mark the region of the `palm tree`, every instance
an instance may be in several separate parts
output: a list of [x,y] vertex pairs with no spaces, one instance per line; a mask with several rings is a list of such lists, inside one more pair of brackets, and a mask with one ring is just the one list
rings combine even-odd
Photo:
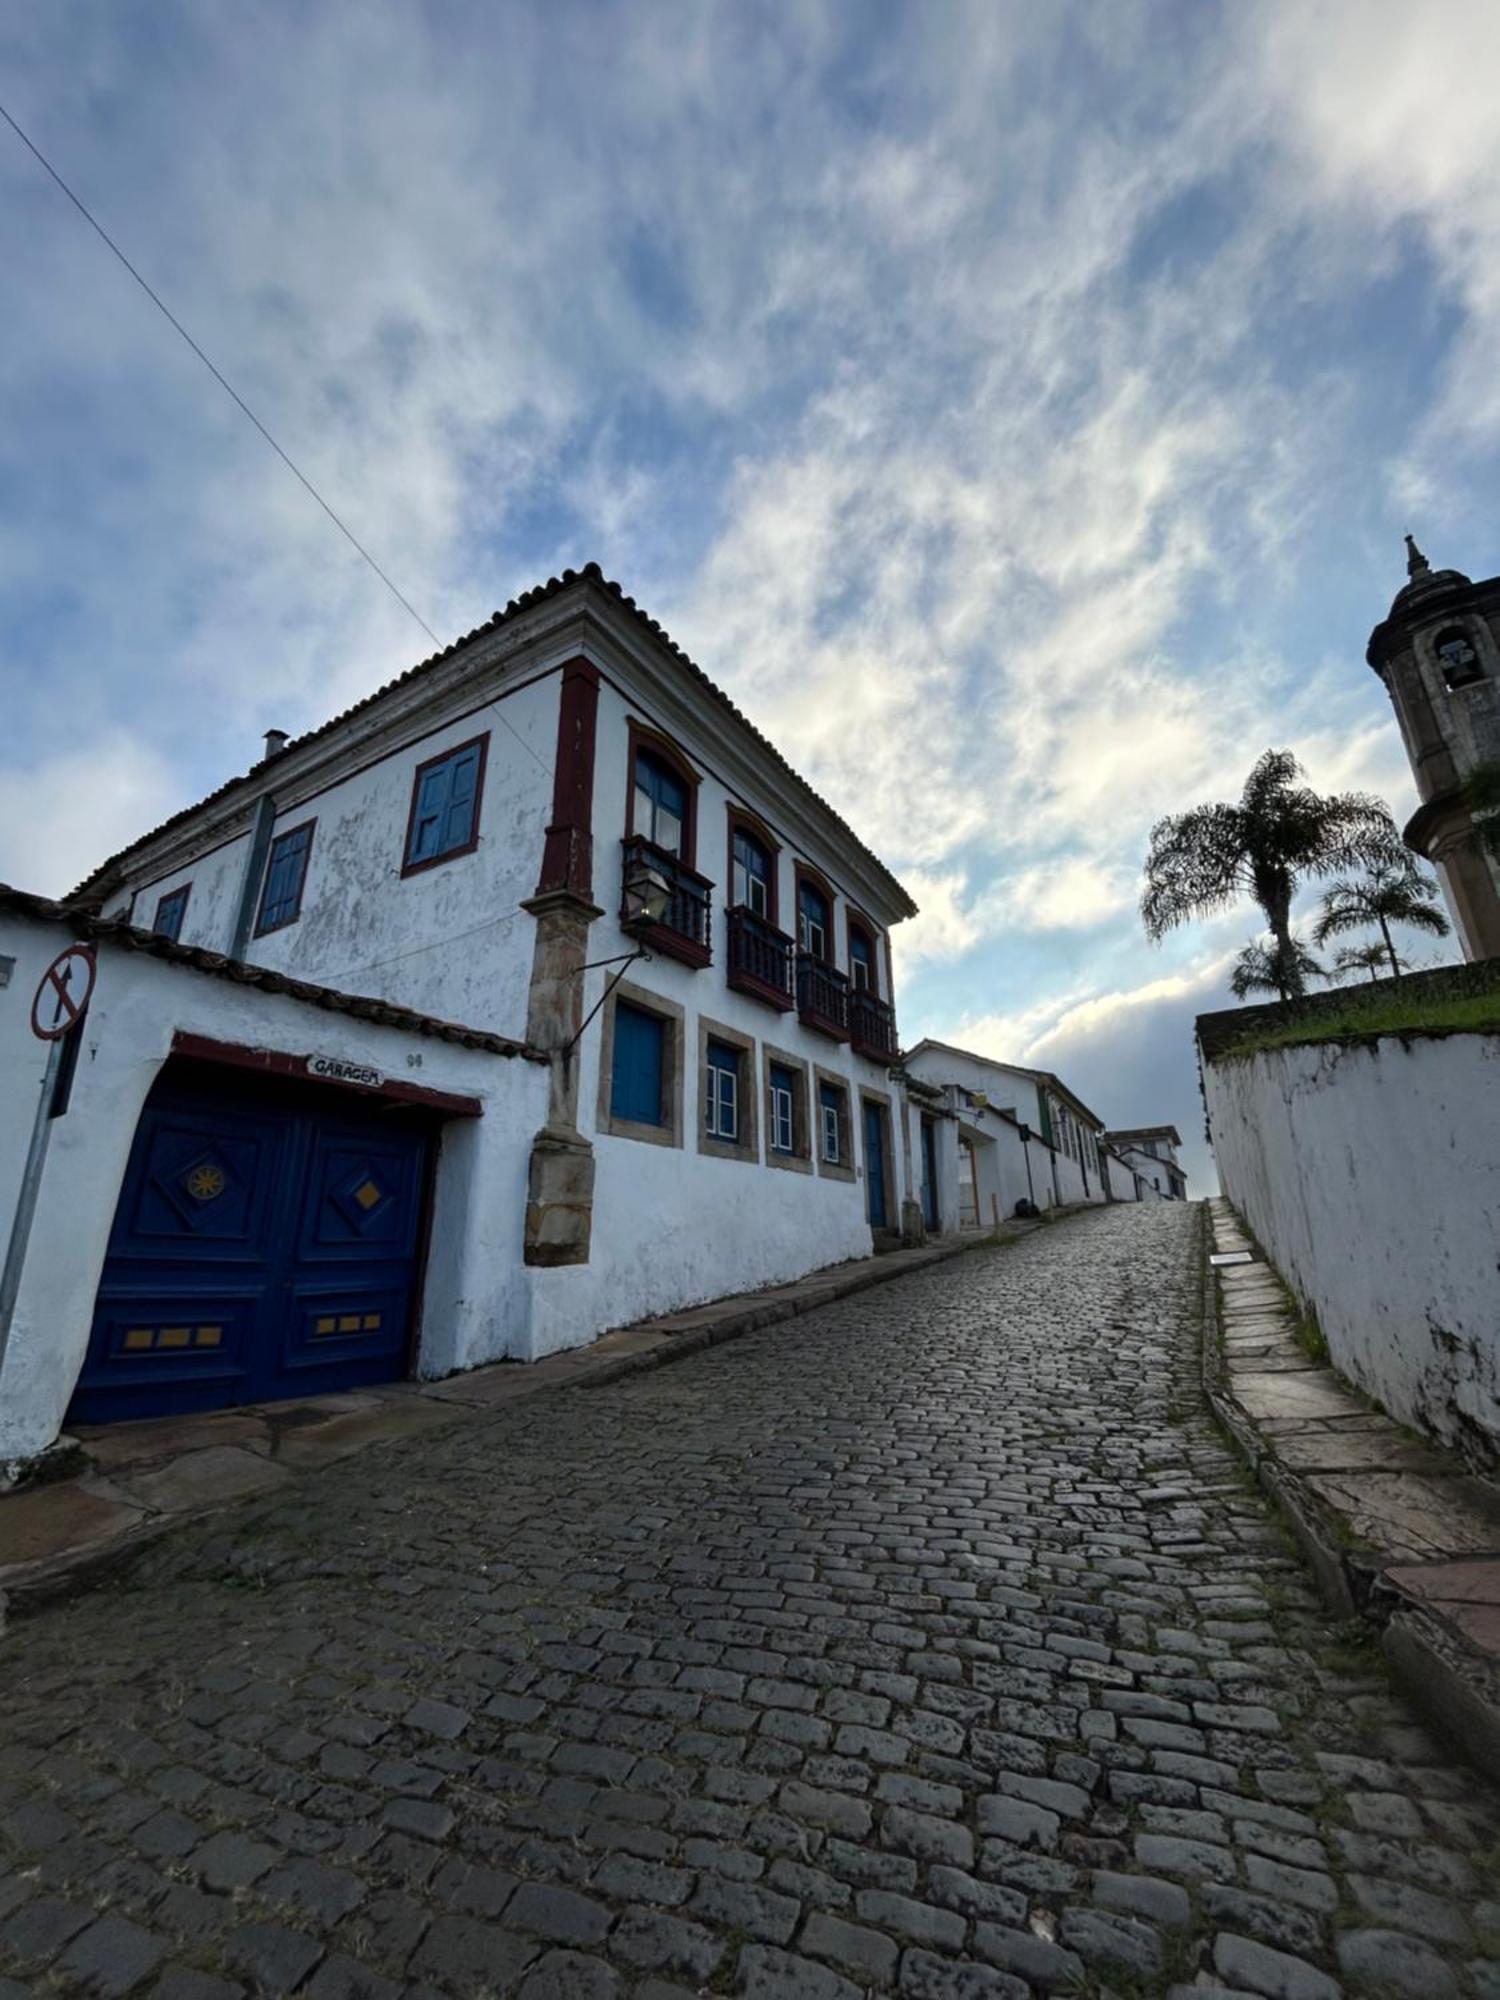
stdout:
[[1287,981],[1282,997],[1295,997],[1305,990],[1305,974],[1298,969],[1290,928],[1291,903],[1301,880],[1387,858],[1399,848],[1399,835],[1385,806],[1371,795],[1352,793],[1323,797],[1298,782],[1302,770],[1290,751],[1267,750],[1254,765],[1237,804],[1210,804],[1162,819],[1152,830],[1140,911],[1149,938],[1158,942],[1171,928],[1229,906],[1247,892],[1261,908],[1281,954],[1280,968]]
[[1335,955],[1333,976],[1351,977],[1363,970],[1373,983],[1383,977],[1387,969],[1386,947],[1381,943],[1372,940],[1362,944],[1341,947]]
[[1257,992],[1275,992],[1282,1001],[1303,991],[1309,978],[1325,976],[1323,968],[1303,942],[1293,937],[1288,957],[1274,939],[1251,941],[1238,955],[1229,982],[1231,991],[1237,999],[1244,999]]
[[1402,924],[1438,937],[1448,936],[1450,925],[1436,904],[1439,893],[1435,880],[1418,869],[1410,855],[1401,854],[1366,862],[1364,879],[1339,879],[1332,883],[1324,896],[1314,933],[1317,944],[1325,944],[1329,938],[1373,926],[1379,928],[1391,976],[1399,977],[1403,967],[1392,940],[1391,925]]

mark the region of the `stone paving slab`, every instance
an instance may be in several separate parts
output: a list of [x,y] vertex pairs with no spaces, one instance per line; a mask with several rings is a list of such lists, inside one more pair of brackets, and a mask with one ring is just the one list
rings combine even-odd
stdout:
[[[1382,1632],[1382,1644],[1429,1713],[1436,1715],[1481,1767],[1500,1777],[1500,1489],[1472,1476],[1456,1454],[1404,1432],[1296,1341],[1293,1305],[1264,1263],[1251,1286],[1246,1265],[1219,1269],[1218,1339],[1205,1348],[1206,1377],[1215,1408],[1266,1486],[1286,1512],[1329,1602],[1341,1612],[1363,1614]],[[1219,1251],[1255,1247],[1229,1202],[1210,1201],[1212,1242]],[[1280,1338],[1268,1328],[1264,1304],[1269,1288],[1281,1298]],[[1253,1315],[1255,1341],[1241,1338]]]
[[533,1398],[454,1428],[350,1456],[242,1511],[188,1526],[121,1576],[15,1627],[0,1664],[0,1996],[126,1992],[146,2000],[500,2000],[686,2000],[695,1992],[762,2000],[1012,2000],[1077,1991],[1093,2000],[1221,1993],[1350,2000],[1379,1991],[1490,2000],[1500,1988],[1500,1914],[1492,1868],[1500,1795],[1450,1759],[1393,1691],[1378,1652],[1330,1626],[1261,1494],[1247,1483],[1203,1400],[1198,1347],[1204,1303],[1198,1217],[1182,1203],[1113,1209],[855,1296],[747,1339],[689,1351],[681,1365]]

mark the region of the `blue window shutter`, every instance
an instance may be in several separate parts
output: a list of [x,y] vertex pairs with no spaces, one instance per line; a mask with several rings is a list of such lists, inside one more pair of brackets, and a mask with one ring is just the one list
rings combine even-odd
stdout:
[[615,1007],[611,1084],[611,1117],[630,1122],[659,1126],[663,1124],[663,1082],[665,1025],[661,1018],[622,1002]]
[[474,745],[460,754],[449,766],[449,790],[443,825],[442,851],[446,852],[469,843],[472,835],[479,763],[479,745]]
[[188,896],[187,886],[167,893],[159,899],[153,927],[157,933],[173,941],[179,939]]
[[418,778],[405,860],[408,867],[468,848],[473,845],[478,804],[483,742],[468,745],[428,767]]
[[312,827],[307,825],[292,830],[276,839],[271,847],[257,928],[261,932],[289,923],[300,913],[301,897],[311,843]]

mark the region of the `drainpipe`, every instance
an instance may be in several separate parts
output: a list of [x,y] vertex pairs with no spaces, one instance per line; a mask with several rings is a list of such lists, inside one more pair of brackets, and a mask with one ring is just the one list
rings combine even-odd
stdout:
[[[267,792],[258,800],[252,825],[250,844],[240,890],[228,955],[232,961],[242,961],[246,954],[259,891],[268,855],[277,809],[275,797]],[[270,761],[284,750],[288,738],[286,732],[272,729],[265,734],[265,761]]]

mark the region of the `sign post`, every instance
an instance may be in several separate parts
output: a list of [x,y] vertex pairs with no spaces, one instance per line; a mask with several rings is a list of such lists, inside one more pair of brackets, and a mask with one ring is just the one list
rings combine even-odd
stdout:
[[74,945],[59,954],[43,975],[32,1003],[31,1024],[35,1037],[48,1044],[48,1054],[0,1282],[0,1370],[4,1362],[53,1121],[66,1110],[66,1093],[76,1058],[77,1042],[97,974],[96,957],[92,946]]

